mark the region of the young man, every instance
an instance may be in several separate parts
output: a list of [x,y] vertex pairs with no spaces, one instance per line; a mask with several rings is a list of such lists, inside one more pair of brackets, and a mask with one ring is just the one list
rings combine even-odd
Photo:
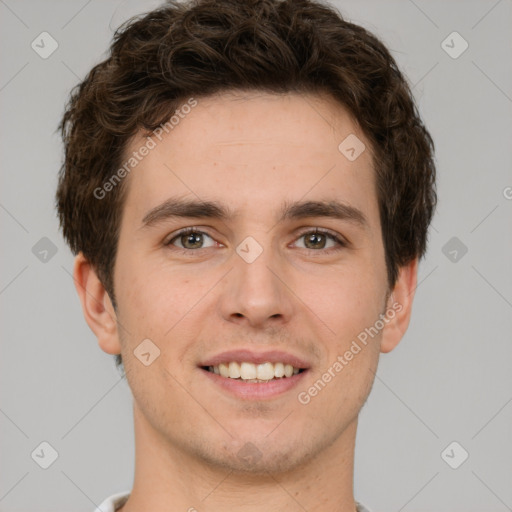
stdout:
[[74,275],[85,317],[104,352],[115,355],[132,389],[136,446],[135,477],[132,490],[109,497],[100,507],[103,511],[309,511],[364,512],[353,496],[353,461],[358,415],[371,390],[380,352],[389,352],[399,343],[409,323],[419,260],[425,252],[428,228],[436,202],[432,139],[421,122],[405,80],[384,45],[364,29],[343,20],[332,8],[309,0],[277,1],[198,0],[193,3],[170,3],[123,27],[116,33],[109,58],[96,66],[73,93],[61,124],[66,151],[56,198],[64,235],[76,256]]

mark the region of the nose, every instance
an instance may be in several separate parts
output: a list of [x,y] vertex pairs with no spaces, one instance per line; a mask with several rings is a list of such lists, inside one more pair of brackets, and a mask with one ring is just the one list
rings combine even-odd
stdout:
[[269,248],[265,248],[254,261],[243,257],[237,253],[233,255],[233,268],[225,278],[219,303],[221,313],[225,320],[256,328],[261,328],[280,325],[289,322],[293,309],[293,284],[284,266],[280,264],[278,256]]

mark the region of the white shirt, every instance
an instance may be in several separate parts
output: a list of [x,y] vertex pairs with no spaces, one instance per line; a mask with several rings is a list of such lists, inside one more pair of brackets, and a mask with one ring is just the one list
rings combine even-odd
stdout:
[[[123,505],[125,504],[129,497],[131,491],[127,491],[115,494],[107,498],[94,512],[114,512]],[[370,510],[360,503],[356,502],[357,512],[370,512]]]

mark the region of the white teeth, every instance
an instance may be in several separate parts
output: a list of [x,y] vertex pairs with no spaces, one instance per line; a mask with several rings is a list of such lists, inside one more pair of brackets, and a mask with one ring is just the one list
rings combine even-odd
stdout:
[[269,380],[273,378],[274,378],[274,368],[272,364],[273,363],[262,363],[264,364],[260,364],[256,367],[257,373],[257,379],[262,380]]
[[229,367],[225,364],[223,364],[221,363],[218,368],[219,368],[220,375],[223,377],[229,377]]
[[279,378],[283,377],[285,373],[284,370],[284,364],[282,363],[275,363],[274,366],[274,371],[275,377]]
[[246,380],[253,379],[257,378],[257,373],[256,366],[253,364],[245,362],[243,362],[240,366],[240,375],[242,379]]
[[229,365],[229,378],[233,378],[235,379],[240,377],[240,367],[237,362],[230,362]]
[[207,370],[226,378],[241,379],[247,382],[265,382],[276,378],[289,377],[298,374],[300,370],[289,364],[285,364],[280,362],[276,363],[266,362],[258,365],[247,362],[231,362],[227,363],[222,363],[217,366],[210,366]]

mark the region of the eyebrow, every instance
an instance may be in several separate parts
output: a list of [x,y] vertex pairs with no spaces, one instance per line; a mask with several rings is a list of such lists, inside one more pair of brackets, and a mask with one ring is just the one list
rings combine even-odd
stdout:
[[[205,218],[216,219],[225,222],[237,218],[238,214],[230,208],[216,201],[188,200],[180,198],[170,198],[147,212],[142,220],[142,228],[153,226],[166,220],[174,218],[188,218],[201,219]],[[368,220],[362,211],[350,205],[334,200],[323,201],[317,200],[315,201],[299,201],[295,202],[285,201],[282,206],[278,215],[278,223],[287,220],[298,220],[311,217],[324,217],[351,222],[363,228],[368,228]]]

